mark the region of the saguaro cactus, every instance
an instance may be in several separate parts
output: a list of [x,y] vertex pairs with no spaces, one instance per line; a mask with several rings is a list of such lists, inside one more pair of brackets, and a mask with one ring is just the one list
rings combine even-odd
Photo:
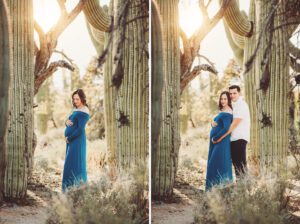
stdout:
[[[288,97],[289,79],[289,72],[288,39],[286,28],[276,29],[272,31],[273,28],[282,26],[285,22],[285,7],[284,3],[278,3],[279,5],[277,11],[271,19],[270,26],[267,33],[262,39],[261,47],[258,52],[258,57],[255,65],[258,71],[259,79],[260,81],[258,94],[258,104],[259,106],[257,112],[261,127],[259,130],[260,139],[259,146],[259,152],[261,165],[266,166],[273,165],[286,165],[286,159],[288,148],[288,137],[289,119],[288,115],[289,103]],[[274,6],[268,1],[256,2],[260,8],[258,16],[258,28],[261,33],[265,27],[266,20],[265,22],[266,15],[270,14]],[[266,60],[269,61],[265,64],[260,63]]]
[[[162,97],[162,101],[164,102],[164,106],[162,110],[162,123],[160,129],[159,146],[157,150],[155,159],[157,164],[155,168],[156,176],[152,180],[154,183],[152,189],[152,195],[154,198],[167,197],[172,194],[176,171],[178,163],[178,153],[180,145],[179,113],[180,101],[180,60],[179,37],[178,14],[178,0],[159,0],[157,1],[162,19],[163,33],[163,47],[165,54],[165,76],[164,74],[165,84]],[[153,58],[153,63],[158,63],[154,61],[160,58]]]
[[[105,119],[107,143],[109,152],[112,158],[116,158],[119,166],[126,167],[146,160],[148,152],[148,71],[148,59],[147,55],[148,39],[148,20],[147,15],[148,11],[147,2],[142,0],[124,1],[115,0],[111,2],[109,13],[114,19],[113,29],[110,33],[106,35],[106,47],[109,43],[109,47],[104,71],[105,83],[105,95],[104,99],[105,105]],[[110,22],[109,17],[101,7],[95,3],[97,1],[89,1],[84,9],[87,20],[95,29],[106,32],[110,31]]]
[[[106,141],[107,147],[107,151],[109,155],[109,161],[111,162],[115,161],[116,155],[116,118],[114,113],[116,109],[115,110],[115,106],[116,90],[111,86],[112,74],[112,57],[107,57],[104,67],[104,94],[105,132]],[[89,24],[89,29],[92,31],[105,32],[104,44],[108,49],[109,51],[113,51],[114,45],[107,46],[109,41],[110,34],[108,32],[111,25],[111,21],[109,19],[109,15],[113,16],[113,5],[114,1],[111,1],[109,9],[107,14],[100,6],[96,0],[88,1],[83,9],[83,11]],[[95,39],[94,43],[101,43],[100,35],[97,36],[95,32],[90,32],[92,40]],[[99,50],[98,45],[95,45],[98,52]]]
[[[117,14],[116,18],[121,18],[121,23],[116,35],[116,39],[118,43],[116,50],[112,55],[114,62],[112,82],[115,88],[117,88],[116,105],[117,131],[117,158],[121,167],[128,167],[132,164],[137,164],[140,162],[145,162],[148,154],[148,135],[149,93],[148,88],[149,84],[148,61],[148,1],[142,0],[120,1],[117,1]],[[126,7],[128,7],[128,12],[126,13]]]
[[5,175],[4,193],[6,197],[11,199],[16,198],[18,199],[26,197],[28,171],[31,165],[32,159],[33,127],[33,92],[34,86],[33,63],[34,52],[33,37],[33,19],[32,0],[7,0],[8,5],[12,27],[13,64],[13,75],[9,94],[10,96],[10,112],[8,128],[7,143],[7,163]]
[[156,188],[158,192],[159,181],[160,182],[159,176],[160,158],[159,138],[160,132],[160,128],[162,121],[162,116],[161,118],[162,110],[162,94],[164,81],[165,71],[164,61],[165,61],[164,55],[163,40],[163,33],[162,22],[158,6],[155,1],[152,1],[152,12],[151,29],[152,27],[151,38],[152,42],[154,43],[151,48],[151,54],[153,59],[151,63],[151,85],[152,89],[151,94],[151,153],[151,178],[152,190]]
[[9,89],[10,79],[12,72],[12,61],[11,34],[8,9],[5,0],[0,0],[0,37],[1,35],[0,44],[0,204],[3,198],[4,179],[6,163],[6,145],[7,123],[9,103]]

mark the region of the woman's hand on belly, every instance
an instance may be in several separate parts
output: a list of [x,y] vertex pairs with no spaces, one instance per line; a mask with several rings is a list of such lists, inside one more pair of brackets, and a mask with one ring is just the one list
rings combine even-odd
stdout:
[[72,127],[73,123],[71,120],[67,120],[66,123],[66,125],[70,127],[71,125]]

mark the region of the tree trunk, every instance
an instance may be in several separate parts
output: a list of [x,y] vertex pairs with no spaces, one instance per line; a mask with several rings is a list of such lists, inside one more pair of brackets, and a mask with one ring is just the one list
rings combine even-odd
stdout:
[[3,201],[4,181],[6,162],[6,147],[7,125],[9,104],[9,90],[10,82],[12,74],[12,53],[11,32],[9,14],[7,6],[5,0],[0,0],[0,37],[1,35],[0,44],[0,205]]
[[165,54],[165,84],[163,92],[162,101],[164,104],[162,111],[162,122],[160,130],[159,145],[156,155],[157,170],[155,171],[156,176],[152,180],[154,183],[152,189],[152,196],[155,198],[162,198],[171,196],[173,189],[178,162],[178,153],[180,145],[179,113],[180,101],[180,59],[179,38],[178,15],[178,0],[157,0],[163,24],[163,47]]
[[22,199],[26,197],[28,175],[32,160],[33,128],[33,102],[34,80],[34,72],[33,61],[34,56],[33,19],[32,0],[7,0],[9,6],[12,24],[13,52],[13,74],[10,92],[10,111],[7,140],[7,165],[5,175],[4,194],[7,199]]

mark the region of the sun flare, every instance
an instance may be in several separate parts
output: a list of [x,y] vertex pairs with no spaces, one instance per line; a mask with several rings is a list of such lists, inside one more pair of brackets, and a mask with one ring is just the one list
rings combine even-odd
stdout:
[[60,15],[60,10],[58,5],[56,1],[35,0],[34,0],[34,18],[37,22],[42,28],[44,32],[47,32],[57,21]]
[[190,37],[200,26],[202,22],[202,19],[201,12],[198,5],[198,1],[192,0],[188,0],[190,1],[181,1],[179,5],[179,22],[180,26],[188,37]]

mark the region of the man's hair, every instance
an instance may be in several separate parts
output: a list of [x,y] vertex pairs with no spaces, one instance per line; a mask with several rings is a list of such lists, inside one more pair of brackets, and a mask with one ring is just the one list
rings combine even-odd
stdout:
[[240,92],[240,87],[237,85],[233,85],[229,87],[229,91],[231,89],[237,89],[238,92]]

